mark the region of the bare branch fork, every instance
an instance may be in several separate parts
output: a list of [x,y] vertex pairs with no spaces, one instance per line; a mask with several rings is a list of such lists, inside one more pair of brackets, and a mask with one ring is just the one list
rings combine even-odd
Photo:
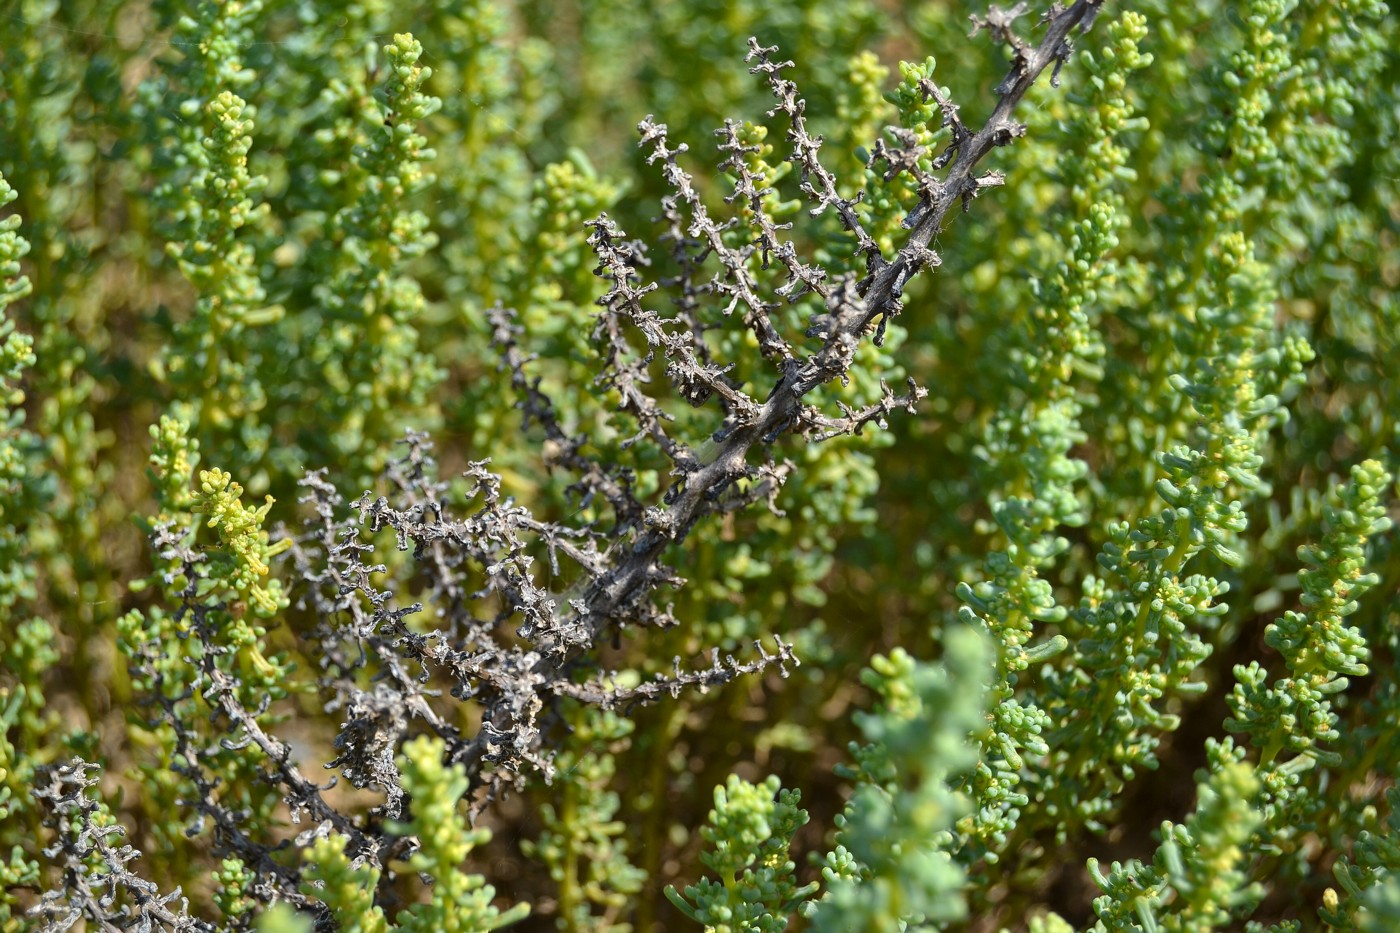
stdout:
[[[897,255],[887,258],[861,222],[857,198],[845,199],[819,157],[822,140],[807,131],[804,102],[771,49],[750,39],[751,72],[765,77],[776,103],[769,116],[786,115],[789,156],[812,217],[832,211],[864,257],[865,276],[840,275],[804,260],[765,207],[770,190],[746,159],[755,151],[732,121],[718,131],[723,170],[736,180],[732,197],[751,217],[714,220],[678,160],[686,147],[670,145],[664,124],[640,122],[641,141],[671,189],[661,202],[662,238],[679,274],[663,283],[645,281],[646,246],[625,236],[606,215],[588,224],[599,275],[609,282],[592,335],[603,365],[594,385],[615,395],[637,430],[624,444],[652,444],[671,460],[671,482],[657,505],[638,498],[629,469],[586,453],[587,438],[572,435],[533,376],[512,312],[498,307],[489,316],[500,365],[508,372],[526,422],[544,430],[546,459],[574,476],[572,491],[584,503],[608,503],[613,522],[573,526],[542,521],[501,495],[500,482],[482,462],[471,464],[473,514],[448,516],[424,436],[410,435],[407,454],[389,469],[392,498],[366,495],[351,505],[357,517],[337,519],[343,500],[316,474],[304,481],[318,518],[290,552],[305,586],[300,602],[319,616],[324,685],[346,716],[335,764],[355,786],[383,788],[389,816],[400,804],[390,757],[408,729],[407,715],[383,721],[380,702],[357,686],[358,669],[375,662],[379,687],[402,697],[402,707],[445,740],[451,760],[464,763],[474,785],[473,812],[531,770],[552,773],[544,738],[559,696],[606,708],[652,701],[687,687],[704,689],[775,663],[783,673],[798,661],[782,638],[748,662],[714,656],[708,668],[681,670],[624,690],[605,669],[577,682],[607,628],[672,626],[677,620],[649,597],[659,586],[683,583],[661,557],[703,518],[774,498],[794,467],[764,451],[761,464],[749,464],[749,453],[793,432],[812,442],[854,432],[916,404],[927,392],[912,382],[902,396],[887,388],[876,402],[831,416],[805,400],[815,388],[848,376],[861,339],[881,340],[886,322],[901,313],[903,289],[914,275],[940,262],[930,245],[954,207],[1003,182],[998,172],[974,173],[987,153],[1025,134],[1010,115],[1043,71],[1068,59],[1072,32],[1089,26],[1103,0],[1083,0],[1070,6],[1054,3],[1042,21],[1045,37],[1034,47],[1011,31],[1025,4],[974,21],[1013,51],[992,116],[976,133],[965,127],[954,104],[929,80],[921,89],[952,133],[946,147],[924,171],[914,138],[893,133],[894,146],[876,145],[874,159],[915,178],[920,198],[903,221],[909,235]],[[765,398],[748,394],[713,357],[700,311],[708,306],[742,318],[777,377]],[[673,418],[645,389],[658,353],[675,390],[695,407],[714,401],[724,417],[704,456],[668,432]],[[396,607],[392,593],[375,588],[364,533],[393,528],[401,549],[412,547],[424,605]],[[468,738],[432,712],[430,675],[448,678],[454,698],[481,704],[482,727]],[[806,336],[818,344],[807,352],[787,341],[772,313],[808,294],[822,299]],[[563,594],[538,584],[531,565],[538,546],[557,576],[561,557],[577,570],[577,583]],[[291,804],[331,827],[317,788],[284,771]],[[430,605],[438,627],[426,636],[409,630],[403,618]],[[675,317],[667,320],[645,304],[664,284],[674,299]],[[464,586],[468,566],[484,569],[486,582],[478,593]],[[768,297],[755,266],[786,277]],[[350,831],[355,851],[373,856],[374,844]],[[751,236],[739,245],[726,233],[744,223]],[[639,353],[630,334],[647,342]],[[516,638],[501,631],[513,621]]]
[[[974,33],[983,28],[1013,49],[1010,70],[996,90],[999,99],[988,121],[974,134],[964,127],[953,104],[929,81],[923,90],[927,99],[936,101],[953,136],[934,166],[949,166],[943,179],[919,173],[921,199],[904,220],[909,238],[893,260],[886,260],[860,222],[854,201],[840,197],[834,177],[819,161],[820,138],[807,133],[804,102],[780,72],[792,63],[772,61],[775,50],[750,39],[751,72],[766,75],[780,111],[788,116],[791,156],[814,216],[833,209],[866,258],[867,276],[827,283],[822,272],[799,262],[791,242],[776,243],[777,227],[758,209],[761,248],[776,255],[789,271],[788,299],[813,291],[826,299],[827,313],[816,316],[811,333],[824,339],[820,349],[799,361],[768,318],[772,306],[760,298],[741,255],[726,246],[675,158],[685,147],[667,148],[664,125],[640,122],[641,145],[654,147],[649,161],[661,161],[674,193],[663,201],[664,216],[672,222],[672,241],[678,238],[677,200],[690,209],[688,236],[719,258],[723,271],[708,286],[736,308],[740,303],[766,357],[776,361],[782,373],[765,401],[757,402],[726,382],[722,370],[707,362],[701,338],[692,330],[670,333],[641,300],[658,285],[637,286],[642,245],[627,241],[605,214],[592,223],[590,242],[599,257],[598,274],[612,280],[612,289],[598,302],[606,309],[598,328],[617,332],[616,317],[624,316],[667,356],[671,381],[691,402],[718,395],[727,417],[716,437],[720,447],[705,462],[664,434],[660,409],[650,397],[624,394],[623,404],[673,457],[675,478],[659,508],[647,510],[634,540],[615,540],[599,563],[612,569],[596,574],[580,599],[570,600],[573,616],[559,628],[598,636],[605,626],[651,614],[637,605],[659,580],[671,578],[657,566],[664,549],[685,538],[699,518],[724,509],[722,494],[737,482],[760,472],[746,463],[749,451],[788,432],[824,429],[823,438],[851,431],[897,407],[911,407],[925,391],[912,385],[909,396],[887,398],[866,412],[846,412],[843,419],[825,418],[802,403],[814,388],[847,376],[860,338],[879,322],[878,342],[886,320],[900,314],[903,287],[917,273],[940,262],[930,245],[956,203],[967,210],[973,197],[1005,182],[1000,172],[973,173],[986,154],[1024,135],[1024,125],[1011,119],[1016,106],[1047,67],[1054,66],[1052,82],[1072,52],[1071,34],[1089,29],[1104,0],[1081,0],[1069,6],[1055,2],[1042,18],[1046,35],[1033,47],[1011,30],[1013,20],[1025,11],[1025,2],[974,20]],[[532,671],[543,683],[561,683],[558,675],[593,638],[582,638],[566,651],[540,653]],[[456,759],[470,761],[484,754],[489,734],[510,731],[509,711],[491,709],[484,718],[489,727],[456,751]],[[736,196],[759,202],[747,172],[740,174]],[[732,124],[720,132],[729,150],[736,146]],[[634,392],[640,366],[619,381]],[[611,365],[624,369],[620,348]],[[699,261],[690,255],[684,265],[693,270]],[[725,165],[733,169],[740,160],[736,153]]]

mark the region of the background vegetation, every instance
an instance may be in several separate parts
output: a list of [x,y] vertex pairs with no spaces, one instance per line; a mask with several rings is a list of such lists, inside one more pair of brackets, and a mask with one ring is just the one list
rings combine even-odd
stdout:
[[[586,589],[587,568],[553,561],[548,526],[625,548],[686,481],[654,422],[706,462],[743,410],[718,385],[763,401],[786,372],[761,319],[802,355],[821,347],[827,301],[790,283],[791,264],[752,247],[767,224],[830,283],[879,272],[830,207],[842,197],[890,263],[956,166],[938,159],[984,126],[1043,25],[956,3],[316,2],[6,0],[0,7],[0,341],[0,724],[0,928],[63,927],[72,917],[237,928],[293,922],[264,909],[285,900],[326,924],[481,929],[531,911],[519,929],[681,929],[689,916],[717,929],[783,929],[790,915],[821,929],[1085,929],[1387,928],[1400,919],[1396,809],[1400,731],[1394,514],[1400,341],[1400,28],[1383,2],[1077,3],[1099,19],[1028,92],[977,172],[1001,172],[927,244],[938,253],[846,365],[806,400],[825,411],[753,444],[746,468],[662,556],[684,585],[661,587],[597,623],[512,752],[469,750],[492,716],[493,669],[453,669],[469,616],[516,631],[538,586],[562,608]],[[645,282],[664,286],[644,303],[726,373],[701,386],[648,344],[595,219],[606,211]],[[838,197],[815,197],[782,104],[747,37],[786,58]],[[483,530],[454,560],[433,551],[448,526],[431,502]],[[504,635],[489,660],[504,666],[530,638]],[[735,290],[746,280],[773,305],[760,316]],[[912,378],[918,405],[881,404]],[[329,760],[342,784],[312,799]]]

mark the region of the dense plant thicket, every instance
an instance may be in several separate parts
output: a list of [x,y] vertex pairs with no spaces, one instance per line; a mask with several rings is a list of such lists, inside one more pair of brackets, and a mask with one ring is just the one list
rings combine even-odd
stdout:
[[956,3],[384,0],[6,0],[0,22],[0,893],[0,930],[681,930],[1386,930],[1400,928],[1400,555],[1391,527],[1400,439],[1400,26],[1377,0],[1083,1],[960,9]]

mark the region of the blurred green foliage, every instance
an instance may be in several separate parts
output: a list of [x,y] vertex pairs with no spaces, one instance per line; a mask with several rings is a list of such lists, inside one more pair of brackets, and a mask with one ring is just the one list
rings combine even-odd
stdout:
[[[939,235],[940,267],[911,282],[882,346],[860,345],[848,384],[822,386],[812,400],[861,407],[910,375],[930,391],[915,415],[890,414],[887,429],[815,443],[779,438],[774,455],[793,464],[774,511],[757,506],[702,525],[669,556],[689,582],[670,597],[679,625],[610,646],[637,683],[701,655],[781,634],[803,661],[789,680],[751,678],[620,715],[562,710],[555,773],[489,812],[494,833],[467,829],[456,805],[466,786],[426,741],[394,750],[421,806],[395,831],[422,843],[392,882],[350,860],[337,827],[281,863],[343,928],[485,929],[509,919],[561,930],[756,929],[978,929],[1387,929],[1399,914],[1400,558],[1392,531],[1400,425],[1400,22],[1377,0],[1108,3],[1052,86],[1042,79],[1016,114],[1026,133],[984,164],[1007,177]],[[220,929],[291,929],[299,919],[266,910],[257,867],[219,848],[218,819],[188,806],[193,794],[292,835],[279,794],[262,783],[274,746],[220,744],[219,678],[318,775],[340,720],[319,701],[281,526],[299,526],[298,480],[314,469],[349,500],[374,489],[406,428],[430,430],[448,476],[488,456],[510,494],[546,519],[597,519],[603,506],[570,497],[571,476],[500,365],[487,311],[511,306],[541,390],[598,459],[625,467],[643,500],[659,498],[671,462],[618,427],[616,391],[593,384],[602,350],[589,338],[604,282],[582,225],[603,212],[651,248],[651,278],[681,278],[656,206],[672,191],[635,143],[641,116],[663,121],[715,217],[752,215],[717,166],[716,129],[736,120],[746,171],[770,187],[760,206],[828,268],[859,271],[835,217],[808,217],[768,87],[743,64],[749,35],[789,57],[825,162],[888,258],[903,245],[918,185],[868,156],[906,130],[926,172],[952,137],[930,85],[979,128],[1008,66],[1006,45],[968,26],[980,3],[350,0],[7,0],[0,13],[0,926],[26,930],[25,910],[67,881],[42,850],[57,836],[32,793],[45,768],[78,755],[105,766],[102,798],[144,857],[131,865]],[[738,317],[681,302],[657,311],[698,327],[735,382],[761,399],[773,379]],[[667,389],[658,363],[651,390],[697,447],[720,420]],[[774,313],[794,342],[819,306],[810,296]],[[421,584],[401,554],[384,571],[410,594]],[[199,725],[186,732],[150,722],[152,707]],[[776,289],[785,270],[753,263],[757,282]]]

